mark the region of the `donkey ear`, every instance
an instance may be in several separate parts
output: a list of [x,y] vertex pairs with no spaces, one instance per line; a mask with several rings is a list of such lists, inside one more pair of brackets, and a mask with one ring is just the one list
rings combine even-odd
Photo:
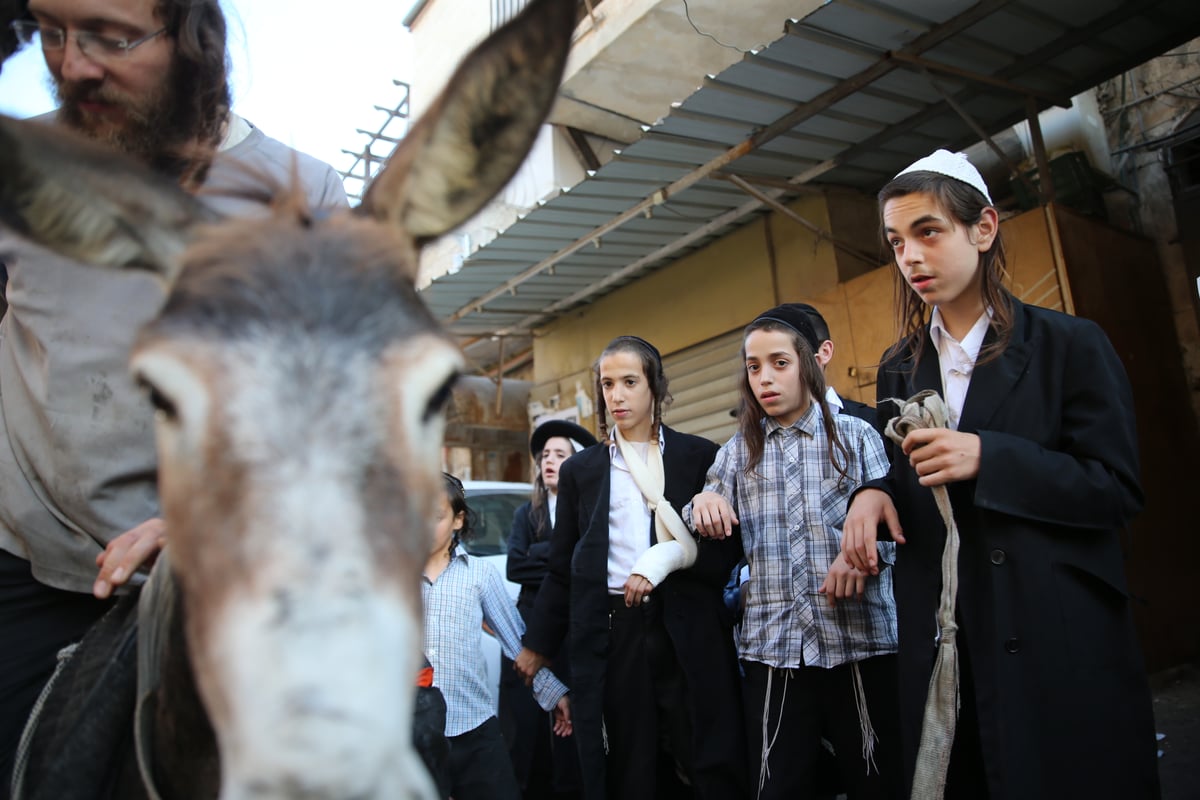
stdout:
[[403,226],[419,243],[451,230],[482,208],[512,177],[528,153],[553,102],[565,64],[575,21],[575,0],[532,0],[524,11],[471,52],[459,66],[444,91],[404,139],[366,193],[361,209],[379,219]]
[[214,221],[217,216],[172,181],[131,159],[53,125],[0,117],[0,222],[62,254],[87,263],[114,267],[148,269],[173,282],[189,231],[198,223]]

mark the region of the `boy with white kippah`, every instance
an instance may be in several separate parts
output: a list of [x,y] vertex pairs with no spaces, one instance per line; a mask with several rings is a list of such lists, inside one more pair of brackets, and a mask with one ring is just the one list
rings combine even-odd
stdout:
[[[931,389],[944,397],[948,420],[945,427],[918,427],[897,438],[887,477],[866,483],[854,496],[844,525],[842,547],[848,562],[873,574],[879,570],[878,536],[898,543],[893,571],[899,632],[898,670],[905,777],[913,798],[962,798],[1159,797],[1150,696],[1130,612],[1119,533],[1142,507],[1133,402],[1126,372],[1103,331],[1090,321],[1020,303],[1005,286],[1005,253],[997,213],[980,173],[961,155],[940,150],[901,171],[878,195],[884,233],[900,278],[909,288],[896,310],[901,337],[882,357],[876,389],[881,420],[891,415],[891,402]],[[930,489],[947,490],[957,535],[948,532]],[[930,676],[950,675],[949,691],[936,692]],[[957,540],[959,550],[943,574],[943,551]],[[926,720],[926,697],[947,715]]]
[[917,172],[933,172],[966,183],[979,191],[990,207],[993,203],[987,187],[981,175],[964,153],[953,153],[944,149],[939,149],[930,155],[920,159],[899,172],[894,178],[899,178],[904,175]]

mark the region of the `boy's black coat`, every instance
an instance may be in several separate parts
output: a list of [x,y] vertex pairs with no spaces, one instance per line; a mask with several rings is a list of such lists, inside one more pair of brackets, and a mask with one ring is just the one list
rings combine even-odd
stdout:
[[[552,538],[549,571],[540,591],[525,642],[530,649],[552,657],[565,640],[570,647],[572,711],[586,797],[605,800],[605,752],[601,733],[609,625],[607,575],[610,480],[609,444],[602,442],[570,457],[561,467],[555,530]],[[720,541],[701,540],[696,565],[670,575],[652,594],[652,602],[663,603],[663,619],[687,680],[691,706],[697,798],[739,798],[745,795],[746,770],[738,672],[731,630],[723,613],[723,587],[743,552],[739,536]],[[664,426],[665,496],[678,511],[700,491],[719,447],[704,438],[678,433]]]

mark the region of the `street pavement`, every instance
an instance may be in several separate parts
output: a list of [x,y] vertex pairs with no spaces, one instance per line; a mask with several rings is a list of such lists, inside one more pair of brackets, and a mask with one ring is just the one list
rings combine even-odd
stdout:
[[1159,746],[1161,753],[1159,764],[1163,800],[1200,800],[1200,665],[1186,665],[1157,673],[1151,677],[1156,727],[1160,737]]

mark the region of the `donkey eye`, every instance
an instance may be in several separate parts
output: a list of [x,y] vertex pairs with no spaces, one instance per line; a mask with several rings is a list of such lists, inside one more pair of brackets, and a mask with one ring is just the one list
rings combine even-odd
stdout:
[[153,384],[143,377],[138,380],[141,389],[147,393],[148,398],[156,412],[168,421],[174,421],[178,419],[178,411],[175,403]]
[[444,412],[450,400],[454,386],[459,377],[459,373],[454,372],[445,380],[434,394],[430,397],[423,415],[423,421],[428,422],[434,417]]

